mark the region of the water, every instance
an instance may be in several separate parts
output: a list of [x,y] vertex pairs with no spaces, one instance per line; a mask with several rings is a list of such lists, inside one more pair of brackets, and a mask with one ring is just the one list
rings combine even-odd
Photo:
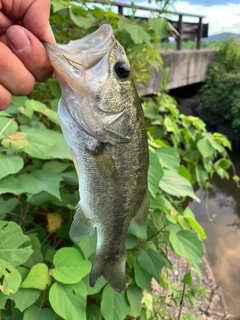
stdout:
[[[206,233],[208,238],[205,242],[206,249],[217,284],[223,289],[228,312],[236,317],[235,319],[240,320],[240,189],[236,188],[236,183],[232,180],[222,180],[216,176],[212,179],[213,189],[207,192],[202,189],[197,191],[198,197],[202,200],[200,204],[192,201],[191,208],[195,214],[197,219],[202,225]],[[240,175],[240,153],[236,153],[231,156],[236,168],[238,175]]]

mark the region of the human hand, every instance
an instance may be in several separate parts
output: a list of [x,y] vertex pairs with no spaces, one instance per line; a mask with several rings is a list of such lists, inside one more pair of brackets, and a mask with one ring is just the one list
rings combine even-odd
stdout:
[[45,50],[41,41],[45,41],[51,43],[55,43],[54,37],[48,22],[50,10],[50,0],[0,0],[0,110],[6,109],[11,102],[12,95],[28,95],[32,90],[36,81],[42,82],[47,80],[52,75],[52,68],[50,64]]

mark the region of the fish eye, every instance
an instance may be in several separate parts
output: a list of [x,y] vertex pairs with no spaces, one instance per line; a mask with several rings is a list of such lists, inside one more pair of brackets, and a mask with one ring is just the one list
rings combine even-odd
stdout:
[[130,68],[129,64],[123,61],[119,61],[115,64],[114,68],[116,73],[120,79],[127,79],[129,77],[130,73]]

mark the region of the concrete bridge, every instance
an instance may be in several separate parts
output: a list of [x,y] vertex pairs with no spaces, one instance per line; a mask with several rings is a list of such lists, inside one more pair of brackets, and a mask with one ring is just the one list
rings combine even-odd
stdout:
[[164,70],[164,69],[169,68],[169,79],[167,89],[173,89],[201,82],[204,80],[210,64],[215,57],[216,51],[214,50],[182,50],[180,51],[170,51],[162,52],[161,55],[164,64],[163,69],[158,71],[154,69],[152,71],[152,75],[145,86],[139,89],[138,91],[141,96],[153,94],[154,92],[158,92]]

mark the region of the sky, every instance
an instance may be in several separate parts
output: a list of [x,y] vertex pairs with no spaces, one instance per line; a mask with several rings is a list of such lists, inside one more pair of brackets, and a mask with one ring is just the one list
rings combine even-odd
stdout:
[[[224,32],[228,32],[240,34],[240,0],[180,0],[175,0],[174,4],[174,8],[169,9],[173,11],[174,9],[179,12],[197,14],[204,15],[207,17],[202,21],[209,24],[209,35],[217,34]],[[140,5],[149,5],[147,0],[136,0],[134,1]],[[197,21],[190,18],[185,18],[185,22],[186,21],[192,22]],[[126,0],[123,2],[131,2]]]

